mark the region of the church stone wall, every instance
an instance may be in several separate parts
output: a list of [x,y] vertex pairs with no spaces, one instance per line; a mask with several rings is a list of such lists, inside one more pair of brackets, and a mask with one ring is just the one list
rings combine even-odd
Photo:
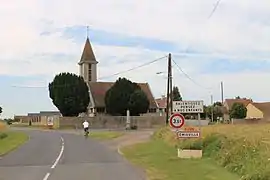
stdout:
[[[91,123],[91,128],[96,129],[100,129],[104,128],[111,129],[124,129],[126,126],[126,117],[124,116],[112,116],[102,115],[104,116],[86,117],[60,117],[59,120],[59,128],[72,128],[81,129],[83,121],[86,119]],[[132,116],[130,117],[131,123],[131,125],[137,125],[138,129],[142,129],[155,128],[161,127],[165,125],[165,116]],[[187,119],[186,124],[193,126],[192,125],[196,126],[199,123],[195,120],[188,120]],[[201,125],[203,126],[207,126],[209,122],[209,121],[205,120],[201,120]]]

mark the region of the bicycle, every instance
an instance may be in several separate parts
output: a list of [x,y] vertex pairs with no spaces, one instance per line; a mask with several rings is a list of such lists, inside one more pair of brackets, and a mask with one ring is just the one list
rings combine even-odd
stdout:
[[89,129],[87,128],[86,130],[85,128],[85,132],[84,135],[86,139],[89,135]]

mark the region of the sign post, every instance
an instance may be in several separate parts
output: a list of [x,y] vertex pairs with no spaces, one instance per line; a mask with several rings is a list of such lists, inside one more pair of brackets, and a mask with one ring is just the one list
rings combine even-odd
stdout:
[[[175,129],[176,129],[176,132],[177,138],[185,139],[194,138],[200,138],[201,141],[201,120],[200,113],[203,113],[203,103],[202,99],[197,101],[173,101],[173,113],[174,113],[170,118],[170,126]],[[202,150],[188,149],[178,149],[178,157],[183,158],[188,158],[192,157],[199,158],[202,156]],[[183,127],[185,123],[185,119],[183,115],[181,115],[186,113],[191,114],[197,114],[197,119],[198,125],[197,123],[197,128],[195,127],[196,125],[187,126]]]

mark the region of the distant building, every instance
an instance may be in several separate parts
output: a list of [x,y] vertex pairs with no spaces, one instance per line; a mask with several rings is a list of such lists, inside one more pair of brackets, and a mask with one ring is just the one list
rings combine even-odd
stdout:
[[156,102],[160,113],[162,114],[166,113],[167,104],[167,100],[166,96],[162,96],[161,98],[156,99]]
[[[97,79],[97,66],[98,62],[95,57],[93,50],[91,46],[89,38],[87,37],[81,58],[78,64],[79,64],[80,70],[80,74],[88,85],[89,89],[90,101],[88,109],[88,114],[104,113],[106,112],[105,103],[105,95],[108,90],[113,86],[114,82],[98,82]],[[150,106],[148,111],[149,113],[156,112],[157,112],[158,107],[155,100],[149,85],[148,83],[137,83],[145,93],[147,96],[150,103]]]
[[246,108],[248,104],[253,102],[252,99],[242,98],[238,99],[226,99],[225,98],[223,111],[224,115],[224,120],[229,120],[230,118],[229,113],[234,103],[240,103],[244,105]]
[[269,121],[270,119],[270,102],[255,103],[253,102],[247,105],[247,114],[246,119],[263,119]]

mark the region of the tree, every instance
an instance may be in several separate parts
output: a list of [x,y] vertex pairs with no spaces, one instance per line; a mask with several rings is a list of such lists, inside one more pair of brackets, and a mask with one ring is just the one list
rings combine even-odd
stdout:
[[0,115],[2,112],[2,107],[0,107]]
[[105,104],[107,113],[114,115],[126,115],[126,112],[129,108],[131,116],[132,115],[138,115],[141,113],[146,113],[149,107],[149,101],[146,95],[145,94],[138,85],[125,78],[119,78],[110,89],[106,92],[105,97]]
[[149,107],[149,101],[147,97],[143,91],[138,89],[131,94],[129,102],[129,109],[131,113],[132,116],[137,116],[143,113],[146,113]]
[[173,101],[182,101],[182,97],[177,86],[174,86],[172,91],[173,97]]
[[218,117],[222,117],[223,115],[222,107],[222,103],[220,102],[215,102],[213,105],[207,106],[204,107],[205,115],[203,116],[209,117],[207,118],[212,119],[212,110],[213,112],[213,121],[217,121]]
[[223,106],[222,103],[217,101],[218,102],[216,102],[212,105],[217,106]]
[[235,97],[235,99],[242,99],[240,98],[242,97],[239,96]]
[[52,100],[53,104],[56,106],[63,116],[78,116],[81,112],[86,112],[90,101],[89,92],[87,84],[86,84],[81,76],[77,76],[76,74],[68,73],[60,73],[54,77],[54,80],[50,83],[49,84],[49,96]]
[[231,110],[229,112],[230,118],[242,119],[245,118],[247,113],[247,108],[243,105],[245,104],[239,103],[234,103],[232,106]]

